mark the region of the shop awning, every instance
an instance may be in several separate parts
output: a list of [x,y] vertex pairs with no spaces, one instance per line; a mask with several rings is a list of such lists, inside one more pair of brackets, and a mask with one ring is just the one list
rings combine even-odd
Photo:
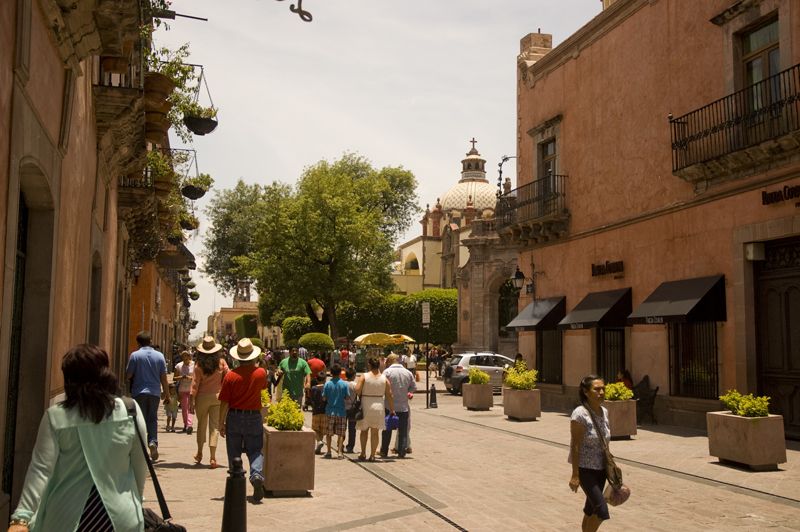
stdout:
[[658,286],[636,309],[628,318],[628,324],[655,324],[679,322],[726,321],[726,307],[724,274],[705,277],[666,282]]
[[522,331],[528,331],[550,329],[556,328],[557,324],[566,315],[566,297],[556,297],[536,300],[525,307],[511,322],[506,325],[506,329]]
[[623,288],[614,290],[588,293],[584,298],[565,318],[558,323],[558,329],[584,329],[596,327],[626,327],[626,320],[632,309],[631,288]]

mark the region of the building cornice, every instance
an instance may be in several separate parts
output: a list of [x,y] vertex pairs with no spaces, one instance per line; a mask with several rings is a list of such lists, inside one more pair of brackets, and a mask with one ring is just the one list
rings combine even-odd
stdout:
[[618,0],[574,33],[563,42],[554,48],[526,70],[528,77],[533,83],[572,59],[577,59],[583,49],[587,48],[607,33],[615,28],[644,7],[654,4],[660,0]]
[[763,0],[740,0],[722,12],[710,19],[710,22],[718,26],[722,26],[754,7],[757,7]]

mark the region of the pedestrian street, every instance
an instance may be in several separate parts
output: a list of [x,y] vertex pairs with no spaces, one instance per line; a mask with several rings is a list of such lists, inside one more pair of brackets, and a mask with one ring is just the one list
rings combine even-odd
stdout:
[[[584,496],[570,492],[568,462],[569,418],[567,413],[545,411],[539,420],[525,423],[508,421],[502,414],[502,396],[495,395],[492,411],[470,412],[461,406],[462,398],[439,392],[437,409],[425,410],[424,395],[418,393],[412,402],[411,433],[414,451],[403,460],[391,459],[368,464],[355,461],[357,454],[348,455],[348,460],[329,460],[316,455],[315,488],[307,498],[266,498],[259,504],[247,503],[248,530],[504,530],[571,531],[579,529]],[[721,464],[708,455],[706,435],[689,429],[660,425],[642,425],[635,439],[614,441],[611,445],[633,494],[624,506],[610,508],[611,520],[603,524],[604,530],[744,530],[800,530],[800,444],[787,442],[788,462],[777,471],[756,473]],[[182,433],[165,434],[159,420],[161,459],[155,464],[175,520],[193,531],[220,531],[227,465],[224,453],[219,454],[220,468],[211,471],[207,465],[193,466],[195,438]],[[145,506],[157,507],[151,483],[147,483]]]

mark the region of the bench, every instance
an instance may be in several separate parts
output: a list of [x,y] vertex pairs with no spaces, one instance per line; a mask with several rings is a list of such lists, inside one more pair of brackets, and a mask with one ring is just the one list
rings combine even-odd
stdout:
[[657,425],[657,421],[654,412],[655,399],[660,387],[651,388],[650,383],[649,376],[645,375],[639,383],[635,385],[633,389],[634,399],[638,400],[637,405],[637,423],[641,423],[645,416],[649,416],[650,420]]

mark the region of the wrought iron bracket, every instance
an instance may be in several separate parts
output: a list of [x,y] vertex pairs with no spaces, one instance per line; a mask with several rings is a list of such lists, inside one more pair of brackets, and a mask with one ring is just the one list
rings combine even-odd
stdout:
[[[297,14],[303,21],[308,22],[312,22],[313,18],[312,14],[307,10],[303,9],[302,4],[303,0],[297,0],[297,4],[290,4],[290,11]],[[276,0],[279,1],[285,1],[283,0]]]

